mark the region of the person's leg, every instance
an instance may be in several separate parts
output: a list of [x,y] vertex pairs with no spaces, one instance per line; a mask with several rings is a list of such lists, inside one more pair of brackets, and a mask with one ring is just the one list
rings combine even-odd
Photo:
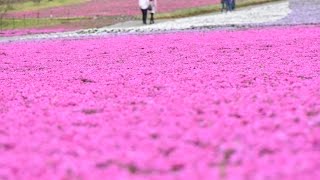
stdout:
[[226,5],[227,11],[231,11],[231,1],[233,0],[226,0]]
[[144,19],[144,24],[147,24],[147,20],[148,10],[146,8],[144,11],[144,16],[145,14]]
[[144,11],[145,10],[141,9],[142,17],[142,21],[144,24]]
[[233,0],[229,0],[230,6],[230,11],[234,10],[233,9]]
[[150,13],[151,17],[150,20],[150,24],[154,24],[154,13]]
[[235,10],[236,6],[236,0],[232,0],[232,10]]
[[145,9],[141,9],[142,13],[142,16],[143,24],[147,24],[147,10]]
[[221,1],[221,12],[223,12],[225,8],[225,1]]
[[143,9],[141,9],[142,17],[142,23],[144,18],[144,13]]

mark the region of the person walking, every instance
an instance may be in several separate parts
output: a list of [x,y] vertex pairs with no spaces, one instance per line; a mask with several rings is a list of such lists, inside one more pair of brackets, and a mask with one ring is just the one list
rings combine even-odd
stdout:
[[236,6],[236,0],[231,0],[232,2],[231,3],[231,7],[232,11],[235,10]]
[[147,17],[149,4],[149,0],[139,0],[139,6],[141,10],[142,14],[142,18],[143,24],[147,24]]
[[235,0],[221,0],[222,10],[221,9],[222,13],[225,9],[226,12],[231,11],[233,11],[234,10],[236,5],[235,4]]
[[156,11],[157,5],[157,1],[155,0],[150,0],[149,3],[149,8],[148,9],[150,12],[151,17],[150,18],[150,24],[154,24],[154,15]]

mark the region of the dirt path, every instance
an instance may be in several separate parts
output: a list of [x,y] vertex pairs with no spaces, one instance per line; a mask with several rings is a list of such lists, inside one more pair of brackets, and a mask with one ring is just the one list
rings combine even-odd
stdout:
[[241,9],[230,13],[216,13],[204,15],[193,17],[184,18],[162,22],[152,25],[146,26],[142,26],[140,21],[135,21],[134,25],[130,27],[129,24],[133,22],[119,24],[118,26],[113,26],[99,29],[99,31],[110,31],[121,30],[146,32],[153,31],[158,31],[179,30],[197,28],[212,26],[230,26],[237,25],[256,24],[270,22],[274,22],[287,16],[290,12],[289,6],[288,2],[279,2],[266,4],[258,6],[254,6],[246,8]]

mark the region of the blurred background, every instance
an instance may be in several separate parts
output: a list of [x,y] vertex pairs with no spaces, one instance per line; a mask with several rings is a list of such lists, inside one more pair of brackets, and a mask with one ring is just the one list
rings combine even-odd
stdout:
[[[24,31],[26,34],[35,32],[39,33],[44,32],[56,32],[82,29],[103,27],[115,24],[121,22],[140,19],[140,10],[138,4],[138,0],[0,0],[0,35],[4,36],[6,35],[15,34]],[[221,0],[181,0],[177,1],[173,0],[158,0],[158,11],[156,14],[156,19],[167,19],[185,17],[199,15],[209,13],[219,13],[221,9]],[[239,8],[247,6],[261,4],[278,0],[237,0],[237,7]]]

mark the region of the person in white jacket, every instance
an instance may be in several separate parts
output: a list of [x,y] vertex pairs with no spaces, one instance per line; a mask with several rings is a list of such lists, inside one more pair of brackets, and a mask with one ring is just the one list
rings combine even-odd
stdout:
[[139,6],[141,10],[142,14],[142,16],[143,24],[147,24],[147,16],[149,4],[149,0],[139,0]]
[[148,0],[150,1],[149,4],[150,16],[151,14],[150,20],[150,24],[154,24],[154,14],[156,13],[157,5],[157,1],[155,0]]

